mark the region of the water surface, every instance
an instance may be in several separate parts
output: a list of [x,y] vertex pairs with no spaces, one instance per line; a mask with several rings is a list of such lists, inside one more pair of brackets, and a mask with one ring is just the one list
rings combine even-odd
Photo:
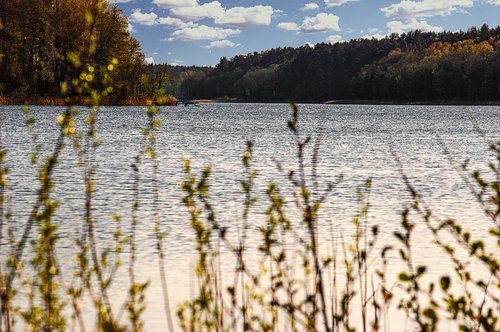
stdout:
[[[471,169],[485,169],[489,146],[474,126],[480,127],[490,141],[500,140],[500,108],[481,106],[418,106],[300,105],[300,132],[304,135],[321,136],[318,169],[320,186],[344,176],[323,207],[319,228],[322,243],[329,247],[332,234],[348,237],[352,228],[350,222],[357,209],[356,190],[368,177],[373,180],[370,204],[369,224],[379,224],[381,231],[381,245],[392,241],[392,233],[397,229],[404,204],[409,201],[397,160],[401,161],[404,171],[438,216],[457,218],[480,236],[488,225],[485,218],[478,218],[480,209],[462,180],[458,166],[467,159]],[[290,112],[289,106],[282,104],[202,104],[198,107],[170,107],[161,109],[163,123],[158,133],[159,179],[161,222],[168,234],[166,242],[168,281],[170,285],[171,301],[176,304],[191,297],[194,284],[192,272],[196,257],[193,248],[193,236],[188,223],[188,214],[180,202],[183,195],[178,184],[183,180],[182,159],[189,158],[196,172],[212,164],[211,195],[219,222],[233,230],[241,223],[243,197],[239,182],[245,174],[240,160],[247,140],[255,143],[254,166],[258,172],[256,191],[260,197],[251,214],[253,229],[264,222],[267,203],[265,196],[266,185],[270,181],[276,182],[288,198],[288,206],[293,220],[294,208],[289,195],[291,187],[285,173],[297,167],[297,154],[294,139],[287,128]],[[142,107],[104,107],[97,117],[98,137],[102,142],[97,151],[98,165],[94,205],[98,236],[104,246],[111,243],[116,226],[111,220],[112,213],[122,215],[122,227],[128,229],[132,204],[133,173],[130,165],[140,146],[140,129],[147,122]],[[0,106],[2,143],[10,150],[7,161],[11,169],[10,179],[13,216],[17,229],[25,222],[35,197],[37,186],[35,171],[29,160],[33,145],[24,126],[25,119],[20,106]],[[83,194],[82,170],[76,163],[76,152],[69,144],[64,151],[56,171],[55,199],[61,202],[56,218],[61,236],[58,252],[67,272],[73,267],[74,240],[82,234]],[[147,330],[162,330],[164,322],[154,237],[151,231],[153,191],[149,179],[151,168],[146,164],[142,166],[143,182],[140,193],[140,223],[138,231],[139,259],[138,273],[139,279],[152,281],[148,295]],[[52,150],[57,130],[55,119],[63,107],[31,107],[36,119],[35,127],[45,155]],[[416,260],[433,264],[436,276],[450,267],[442,264],[443,257],[433,251],[428,235],[422,233],[415,256]],[[117,280],[117,293],[127,287],[127,275],[125,267]],[[78,126],[84,127],[87,111],[83,109],[78,117]],[[248,241],[255,246],[259,240],[256,230]],[[229,257],[223,268],[229,271],[234,267]],[[306,166],[310,166],[311,150],[308,150]],[[283,174],[278,171],[277,162],[284,168]]]

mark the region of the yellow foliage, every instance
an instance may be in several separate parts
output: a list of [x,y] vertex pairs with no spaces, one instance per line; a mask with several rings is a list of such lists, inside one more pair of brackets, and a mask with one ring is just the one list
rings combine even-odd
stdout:
[[171,106],[176,105],[177,100],[175,97],[171,96],[159,96],[161,97],[157,97],[156,102],[157,105],[162,105]]
[[402,53],[401,49],[399,48],[397,48],[389,52],[388,57],[396,57],[401,55]]
[[490,54],[494,52],[494,48],[489,42],[483,41],[477,44],[474,40],[470,40],[459,41],[453,45],[454,47],[454,51],[458,53],[467,54],[473,54],[486,55]]
[[449,54],[452,48],[452,45],[448,42],[442,43],[444,42],[436,42],[432,44],[431,44],[427,50],[428,52],[428,56],[435,57],[439,58]]

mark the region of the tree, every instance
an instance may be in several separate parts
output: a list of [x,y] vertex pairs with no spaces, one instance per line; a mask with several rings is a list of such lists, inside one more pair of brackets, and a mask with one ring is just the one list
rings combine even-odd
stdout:
[[21,99],[28,97],[56,97],[58,92],[60,82],[67,82],[71,88],[71,80],[79,75],[81,68],[74,64],[106,67],[114,60],[119,62],[113,75],[114,82],[117,87],[116,96],[122,98],[136,92],[145,67],[143,55],[138,41],[131,37],[128,31],[128,20],[116,6],[100,0],[0,0],[0,20],[3,27],[0,31],[0,52],[2,56],[0,64],[0,84],[3,94]]

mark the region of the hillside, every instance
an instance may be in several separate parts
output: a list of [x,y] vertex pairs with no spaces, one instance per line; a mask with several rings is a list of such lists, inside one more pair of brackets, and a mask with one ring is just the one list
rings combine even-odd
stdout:
[[307,45],[297,48],[279,48],[237,56],[230,59],[222,58],[214,70],[185,70],[182,77],[178,76],[181,95],[193,98],[208,99],[225,97],[236,98],[242,101],[320,101],[345,99],[354,100],[394,100],[411,102],[426,101],[487,101],[500,99],[500,27],[492,28],[485,25],[478,29],[474,27],[458,32],[426,33],[415,31],[400,35],[394,34],[383,39],[359,39],[333,44],[322,43],[311,47]]

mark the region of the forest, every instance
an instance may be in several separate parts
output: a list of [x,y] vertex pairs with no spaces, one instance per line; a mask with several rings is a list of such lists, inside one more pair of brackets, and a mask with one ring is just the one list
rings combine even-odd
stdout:
[[[133,104],[132,100],[143,100],[165,94],[180,98],[203,99],[229,99],[250,102],[287,102],[291,100],[308,102],[381,100],[408,102],[433,101],[456,101],[487,102],[500,100],[500,26],[493,28],[484,25],[480,28],[472,27],[466,31],[437,33],[414,31],[400,35],[393,34],[382,39],[357,39],[333,44],[323,43],[312,46],[279,48],[221,59],[215,67],[173,66],[168,64],[146,65],[140,44],[129,32],[128,19],[120,9],[106,1],[96,0],[0,0],[0,100],[4,103],[22,103],[45,98],[51,99],[60,97],[61,83],[68,87],[66,94],[80,95],[74,81],[89,65],[97,82],[107,81],[102,77],[108,75],[113,84],[113,91],[109,91],[108,103]],[[109,64],[113,64],[112,72],[105,72]]]
[[35,0],[31,1],[15,0],[0,0],[0,96],[7,97],[14,101],[21,101],[34,98],[50,98],[57,97],[60,91],[60,84],[66,83],[70,94],[78,94],[71,81],[80,75],[83,66],[90,65],[95,69],[96,81],[102,81],[100,68],[106,68],[110,64],[115,64],[111,76],[114,88],[113,95],[118,100],[141,94],[142,90],[143,74],[145,70],[144,57],[139,42],[129,34],[127,17],[114,5],[98,0]]
[[473,27],[466,31],[437,33],[414,31],[400,35],[394,34],[381,39],[359,39],[333,44],[321,43],[312,47],[308,45],[297,48],[279,48],[234,57],[230,59],[222,58],[217,66],[211,70],[186,70],[180,86],[181,94],[193,98],[236,98],[242,101],[286,101],[293,100],[314,102],[333,100],[388,100],[409,102],[430,101],[491,101],[500,99],[500,27],[493,28],[483,25],[480,29]]

